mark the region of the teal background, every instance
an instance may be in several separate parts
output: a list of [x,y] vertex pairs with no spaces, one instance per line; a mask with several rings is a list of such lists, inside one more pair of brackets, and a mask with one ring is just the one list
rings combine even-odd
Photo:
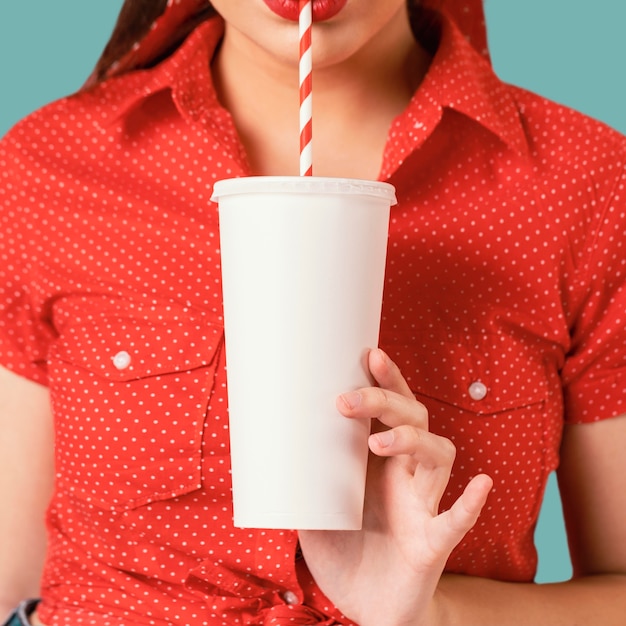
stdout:
[[[527,88],[600,119],[626,134],[626,35],[626,1],[620,0],[486,0],[486,6],[490,45],[495,69],[504,80]],[[122,2],[117,0],[3,0],[0,6],[0,136],[26,114],[52,100],[78,89],[89,74],[110,33]],[[537,581],[546,582],[568,579],[571,573],[556,482],[551,476],[537,531],[537,542],[540,558]]]

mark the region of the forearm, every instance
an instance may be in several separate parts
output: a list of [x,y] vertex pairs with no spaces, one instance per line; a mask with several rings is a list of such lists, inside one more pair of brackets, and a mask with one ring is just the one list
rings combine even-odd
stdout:
[[[0,620],[22,600],[38,596],[46,546],[45,532],[42,514],[38,525],[31,520],[13,518],[15,523],[7,523],[6,516],[0,525],[2,532],[11,532],[0,538],[0,615]],[[24,522],[21,527],[17,528],[20,521]]]
[[509,583],[474,577],[444,575],[441,580],[436,598],[438,622],[432,626],[525,626],[531,624],[543,626],[567,626],[582,625],[623,626],[626,613],[626,575],[603,575],[584,577],[561,583],[541,584]]
[[0,456],[3,466],[0,476],[0,500],[2,504],[0,511],[0,612],[5,612],[25,597],[37,595],[46,548],[45,511],[52,492],[54,475],[52,422],[48,392],[45,388],[18,376],[0,367]]
[[[7,466],[12,468],[0,480],[0,491],[4,505],[0,517],[0,605],[0,609],[13,606],[19,601],[38,594],[47,541],[44,519],[50,488],[43,477],[50,468],[45,466],[43,455],[13,459]],[[32,489],[35,479],[25,476],[26,472],[41,477],[41,481]],[[22,492],[10,487],[11,480],[22,487]]]

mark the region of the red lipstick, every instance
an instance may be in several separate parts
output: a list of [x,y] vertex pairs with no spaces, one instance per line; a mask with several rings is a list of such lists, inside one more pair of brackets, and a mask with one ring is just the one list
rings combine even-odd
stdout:
[[[328,20],[338,14],[344,7],[348,0],[312,0],[313,20],[317,22]],[[298,0],[264,0],[265,4],[276,14],[284,19],[297,22],[299,13],[299,4]]]

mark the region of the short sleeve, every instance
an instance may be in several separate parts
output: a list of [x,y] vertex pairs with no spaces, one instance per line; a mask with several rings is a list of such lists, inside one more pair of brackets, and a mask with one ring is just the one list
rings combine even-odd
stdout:
[[586,252],[586,261],[580,272],[581,276],[579,287],[583,295],[573,327],[571,348],[562,371],[562,378],[564,386],[565,418],[567,423],[586,423],[617,416],[626,413],[626,172],[623,170],[601,212],[600,218],[590,234]]
[[46,353],[52,334],[51,325],[47,323],[45,311],[34,280],[42,245],[46,238],[41,235],[46,222],[42,215],[46,200],[42,193],[45,188],[41,181],[44,176],[23,146],[29,144],[23,129],[30,124],[25,120],[8,133],[0,142],[0,365],[40,384],[47,384]]

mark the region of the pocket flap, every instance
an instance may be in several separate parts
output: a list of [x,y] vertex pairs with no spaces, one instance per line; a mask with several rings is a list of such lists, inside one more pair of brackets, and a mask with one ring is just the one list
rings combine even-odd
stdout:
[[201,318],[195,319],[139,320],[135,318],[120,316],[111,317],[99,316],[82,323],[80,327],[66,329],[63,344],[62,358],[105,378],[115,381],[127,381],[170,373],[189,370],[209,365],[213,359],[222,339],[223,328]]
[[393,343],[382,345],[401,370],[413,392],[423,398],[432,398],[438,401],[478,415],[489,415],[537,403],[545,400],[548,388],[545,365],[540,356],[523,344],[508,336],[491,334],[477,338],[469,337],[454,342],[449,338],[440,339],[430,336],[413,338],[412,342]]

